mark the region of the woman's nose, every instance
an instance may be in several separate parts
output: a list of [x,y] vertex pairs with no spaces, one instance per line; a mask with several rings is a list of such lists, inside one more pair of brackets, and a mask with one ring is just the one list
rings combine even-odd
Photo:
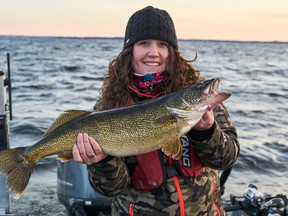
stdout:
[[151,44],[150,48],[149,46],[148,56],[158,56],[159,55],[159,51],[157,45],[155,44]]

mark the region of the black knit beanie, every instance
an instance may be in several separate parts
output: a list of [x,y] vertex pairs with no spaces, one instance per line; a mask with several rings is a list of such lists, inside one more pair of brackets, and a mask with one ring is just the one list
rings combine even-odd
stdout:
[[127,24],[125,34],[123,50],[128,47],[141,40],[145,40],[150,39],[160,40],[166,42],[171,45],[175,48],[178,49],[177,37],[176,34],[173,21],[168,13],[164,10],[159,9],[151,6],[148,6],[134,13],[130,18]]

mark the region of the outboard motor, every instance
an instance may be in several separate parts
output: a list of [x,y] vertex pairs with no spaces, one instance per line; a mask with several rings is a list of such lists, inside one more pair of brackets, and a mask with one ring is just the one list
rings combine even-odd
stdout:
[[94,191],[90,185],[88,178],[88,173],[86,165],[77,163],[71,160],[65,163],[58,161],[57,164],[57,193],[59,201],[64,205],[67,211],[69,216],[80,216],[97,215],[94,213],[99,212],[110,213],[111,209],[111,202],[110,198],[108,198]]
[[[10,148],[9,137],[8,115],[10,111],[10,120],[12,120],[12,113],[11,92],[11,86],[10,71],[9,54],[7,54],[8,76],[6,80],[4,71],[0,71],[0,151],[3,150]],[[6,215],[11,214],[10,197],[9,193],[6,187],[6,176],[2,175],[0,175],[0,215]],[[9,94],[9,105],[7,104],[6,99],[6,89],[8,86]]]

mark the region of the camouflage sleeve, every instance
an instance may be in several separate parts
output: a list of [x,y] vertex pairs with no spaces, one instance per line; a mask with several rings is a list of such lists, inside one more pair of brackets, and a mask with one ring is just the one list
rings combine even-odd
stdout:
[[122,159],[117,157],[113,157],[112,159],[106,162],[96,163],[86,167],[88,167],[88,170],[89,180],[93,189],[97,192],[108,197],[111,197],[119,194],[120,193],[129,185],[130,181],[130,177],[128,169]]
[[194,139],[190,136],[191,141],[193,147],[197,152],[201,159],[205,165],[215,169],[225,169],[230,166],[237,160],[240,148],[238,139],[236,129],[232,123],[230,116],[226,108],[223,104],[221,104],[214,108],[214,112],[215,122],[213,131],[211,131],[211,135],[208,139],[202,140],[198,140]]

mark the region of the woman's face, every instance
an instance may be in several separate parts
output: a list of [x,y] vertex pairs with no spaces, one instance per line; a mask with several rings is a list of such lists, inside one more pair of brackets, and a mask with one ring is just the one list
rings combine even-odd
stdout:
[[134,44],[133,47],[132,53],[133,53],[131,62],[133,70],[139,74],[143,75],[148,74],[154,73],[161,72],[165,71],[166,68],[168,63],[168,57],[169,53],[168,48],[168,43],[162,41],[156,40],[143,40]]

